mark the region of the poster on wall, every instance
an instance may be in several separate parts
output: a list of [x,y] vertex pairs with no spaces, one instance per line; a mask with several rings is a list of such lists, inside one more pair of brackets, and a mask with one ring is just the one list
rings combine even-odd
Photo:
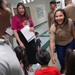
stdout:
[[38,7],[36,8],[37,12],[37,17],[40,18],[44,17],[44,11],[43,7]]

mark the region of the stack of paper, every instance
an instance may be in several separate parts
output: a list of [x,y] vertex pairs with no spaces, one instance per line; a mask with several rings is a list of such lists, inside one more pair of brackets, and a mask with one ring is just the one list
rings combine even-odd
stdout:
[[11,36],[14,34],[12,29],[11,28],[10,26],[9,28],[7,28],[5,32]]
[[32,32],[30,31],[30,27],[28,25],[23,28],[21,30],[22,33],[28,42],[29,42],[35,38],[35,36],[34,32]]

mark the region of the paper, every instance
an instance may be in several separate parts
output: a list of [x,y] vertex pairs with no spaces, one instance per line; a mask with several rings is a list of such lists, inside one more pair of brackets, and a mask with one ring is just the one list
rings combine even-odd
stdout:
[[35,36],[34,32],[32,32],[30,31],[30,27],[28,25],[26,26],[22,29],[21,30],[22,33],[28,42],[29,42],[35,38]]
[[13,31],[10,26],[9,28],[7,28],[5,32],[11,36],[13,35]]

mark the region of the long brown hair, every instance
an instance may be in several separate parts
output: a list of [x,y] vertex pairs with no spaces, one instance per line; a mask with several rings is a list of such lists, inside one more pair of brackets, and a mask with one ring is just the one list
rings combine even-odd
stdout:
[[17,4],[17,14],[21,21],[25,21],[22,19],[22,17],[19,12],[18,9],[18,8],[20,5],[23,6],[24,10],[24,15],[22,16],[25,16],[27,20],[29,20],[29,16],[27,12],[24,4],[20,2],[20,3]]
[[68,24],[68,18],[65,11],[63,9],[59,9],[55,11],[54,18],[55,26],[57,27],[59,25],[55,19],[55,16],[58,11],[62,12],[64,16],[64,20],[62,24],[64,24],[64,25]]

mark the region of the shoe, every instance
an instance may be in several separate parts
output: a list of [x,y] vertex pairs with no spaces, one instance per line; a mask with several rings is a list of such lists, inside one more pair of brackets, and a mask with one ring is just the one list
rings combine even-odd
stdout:
[[64,69],[62,69],[60,70],[61,74],[64,74],[65,73]]

